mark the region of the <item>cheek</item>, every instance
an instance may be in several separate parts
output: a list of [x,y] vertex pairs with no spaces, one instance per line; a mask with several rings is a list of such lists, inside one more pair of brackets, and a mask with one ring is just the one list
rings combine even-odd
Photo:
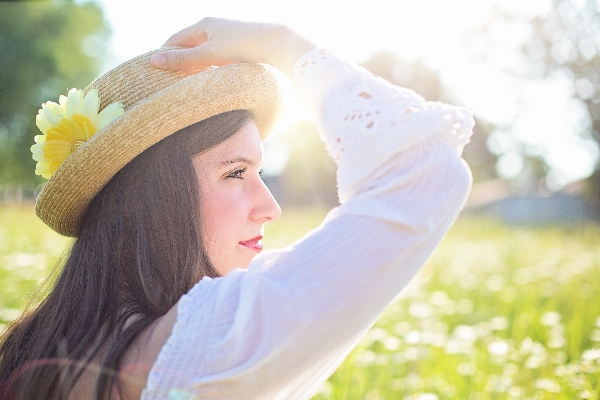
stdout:
[[248,222],[247,202],[242,193],[237,193],[226,186],[224,190],[205,190],[203,194],[201,210],[203,241],[208,256],[214,266],[222,275],[226,275],[229,271],[235,268],[246,268],[252,257],[248,252],[238,248],[239,241],[247,237],[250,230],[246,229]]
[[233,249],[241,238],[240,235],[243,231],[244,215],[244,203],[240,195],[230,190],[224,190],[213,187],[209,187],[202,191],[201,210],[202,229],[206,247],[209,253],[211,249],[216,252],[220,250]]
[[202,191],[201,204],[201,218],[203,226],[203,232],[205,236],[214,238],[216,236],[220,236],[219,234],[220,228],[227,224],[227,210],[230,206],[229,199],[217,190],[211,187],[208,188]]

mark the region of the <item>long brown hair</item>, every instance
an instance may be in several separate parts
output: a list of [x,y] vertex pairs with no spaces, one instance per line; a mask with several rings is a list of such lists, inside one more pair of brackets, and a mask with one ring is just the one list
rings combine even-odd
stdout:
[[[36,307],[10,326],[0,344],[0,395],[2,399],[66,399],[88,362],[100,354],[105,355],[96,388],[96,399],[109,399],[125,351],[141,332],[170,309],[203,276],[217,277],[218,273],[209,261],[202,244],[199,188],[191,157],[216,145],[234,134],[252,119],[251,112],[244,110],[237,110],[218,115],[190,126],[168,137],[140,154],[117,174],[94,199],[88,208],[77,236],[49,295]],[[136,316],[133,323],[124,326],[130,316]]]

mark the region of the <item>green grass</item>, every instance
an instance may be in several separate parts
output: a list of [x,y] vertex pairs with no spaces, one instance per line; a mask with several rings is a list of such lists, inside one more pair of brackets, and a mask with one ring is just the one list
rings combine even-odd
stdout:
[[419,274],[384,313],[376,324],[315,398],[354,399],[555,399],[597,398],[600,391],[600,247],[600,227],[591,225],[567,228],[510,228],[490,220],[460,218]]
[[[420,399],[596,399],[600,393],[600,244],[600,227],[593,225],[558,228],[513,228],[487,219],[460,217],[420,273],[385,311],[374,326],[314,399]],[[62,253],[69,241],[54,233],[34,216],[30,207],[0,207],[0,286],[0,323],[8,323],[26,305],[40,282]],[[316,226],[324,218],[324,211],[285,210],[280,219],[266,226],[265,248],[275,248],[287,245]]]
[[30,302],[39,285],[43,281],[50,270],[56,263],[68,244],[69,240],[55,233],[36,217],[33,211],[33,205],[18,207],[0,207],[0,286],[2,290],[0,294],[0,328],[5,324],[16,318],[20,313]]

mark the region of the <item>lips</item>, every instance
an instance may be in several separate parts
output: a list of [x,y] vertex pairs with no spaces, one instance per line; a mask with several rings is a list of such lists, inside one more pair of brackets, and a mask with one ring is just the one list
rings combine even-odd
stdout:
[[239,242],[239,244],[247,248],[258,252],[262,251],[263,247],[262,243],[260,241],[262,238],[262,236],[258,236],[247,241],[243,241]]

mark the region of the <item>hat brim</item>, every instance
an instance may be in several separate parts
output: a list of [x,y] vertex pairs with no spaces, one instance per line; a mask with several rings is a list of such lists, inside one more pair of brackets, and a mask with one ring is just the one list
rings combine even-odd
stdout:
[[258,64],[236,64],[215,68],[211,68],[180,81],[154,94],[135,105],[85,143],[62,164],[47,182],[36,201],[36,215],[57,232],[66,236],[77,236],[82,216],[93,199],[118,171],[139,154],[159,141],[183,128],[218,114],[232,110],[245,109],[253,113],[258,130],[264,139],[278,119],[282,105],[282,94],[276,77],[266,66]]

